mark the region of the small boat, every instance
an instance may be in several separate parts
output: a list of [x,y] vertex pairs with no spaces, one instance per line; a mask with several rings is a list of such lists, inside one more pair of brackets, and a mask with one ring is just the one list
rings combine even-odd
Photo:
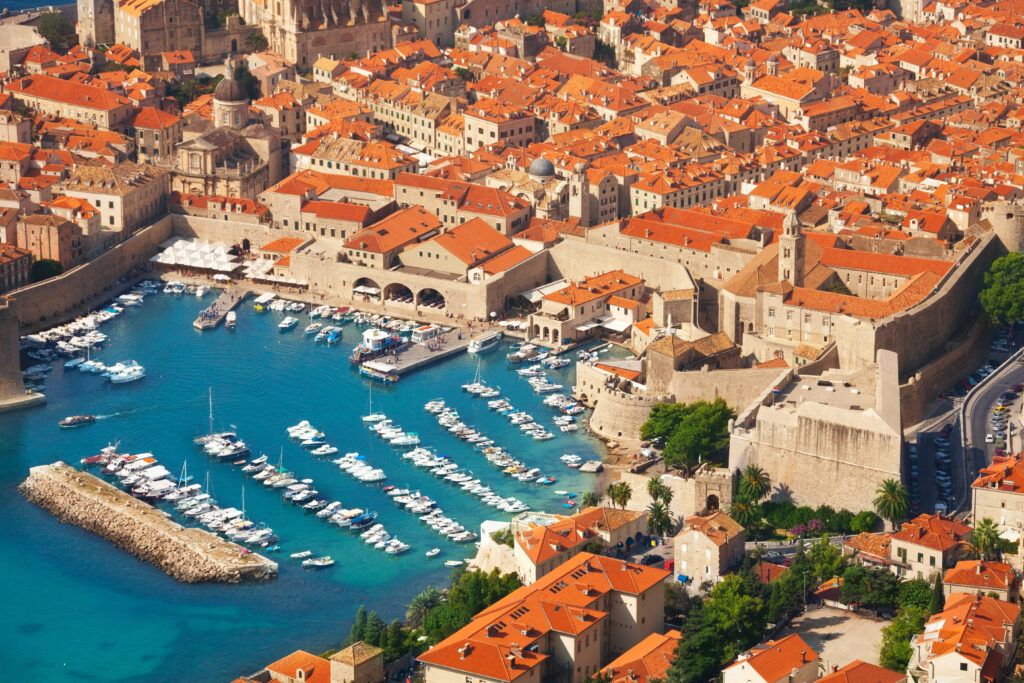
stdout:
[[291,316],[287,316],[278,324],[278,328],[283,331],[291,329],[295,327],[298,323],[298,319]]
[[235,329],[237,322],[237,316],[235,311],[229,311],[226,316],[225,325],[227,329]]
[[201,298],[206,295],[209,291],[209,287],[206,285],[198,285],[195,290],[195,297]]
[[306,326],[304,332],[304,336],[312,334],[320,330],[324,326],[320,323],[315,322]]
[[426,558],[431,558],[435,557],[441,553],[440,548],[433,548],[425,553]]
[[303,560],[302,565],[305,568],[323,568],[331,566],[334,564],[334,560],[329,556],[325,556],[318,558],[312,558]]
[[293,553],[289,556],[293,559],[303,559],[311,557],[313,553],[309,550]]
[[444,562],[445,566],[452,567],[462,566],[465,562],[462,560],[449,560]]
[[88,424],[92,424],[96,421],[96,417],[93,415],[73,415],[65,418],[58,423],[61,428],[71,428]]

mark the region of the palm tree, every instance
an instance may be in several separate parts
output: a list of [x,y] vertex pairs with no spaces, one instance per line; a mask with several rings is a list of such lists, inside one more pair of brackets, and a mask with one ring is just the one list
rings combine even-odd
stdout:
[[740,477],[739,488],[740,492],[752,501],[756,503],[761,501],[770,493],[772,484],[769,474],[759,466],[755,464],[751,464],[742,470]]
[[667,488],[660,479],[656,477],[653,477],[647,481],[647,491],[652,500],[656,502],[660,499],[663,492]]
[[756,503],[741,497],[732,503],[729,510],[729,516],[735,521],[745,528],[750,529],[760,521],[762,515],[760,508]]
[[977,548],[980,559],[987,560],[998,560],[1001,556],[1001,550],[999,542],[999,529],[992,519],[988,518],[984,518],[978,521],[972,534],[973,545]]
[[620,481],[609,484],[606,494],[613,503],[624,509],[632,495],[632,490],[629,484],[625,482]]
[[411,628],[416,628],[420,625],[427,614],[435,607],[441,603],[441,594],[435,587],[428,587],[425,591],[417,595],[412,599],[407,607],[406,614],[406,618],[408,623]]
[[650,504],[647,511],[648,515],[647,520],[647,525],[648,533],[653,536],[664,536],[668,534],[675,525],[670,512],[665,504],[656,500]]
[[909,495],[904,485],[896,479],[886,479],[876,488],[876,496],[873,502],[876,510],[880,517],[887,520],[895,529],[895,524],[906,517],[909,507]]
[[597,494],[593,491],[585,491],[581,497],[580,502],[582,508],[596,507],[599,503],[600,500]]

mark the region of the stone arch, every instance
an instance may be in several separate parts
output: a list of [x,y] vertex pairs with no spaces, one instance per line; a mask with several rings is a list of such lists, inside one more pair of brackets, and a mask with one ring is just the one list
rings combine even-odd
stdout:
[[419,291],[416,296],[416,305],[442,309],[446,308],[446,301],[444,295],[435,289],[430,288],[426,288]]
[[541,330],[540,326],[538,324],[534,324],[533,327],[532,333],[532,337],[536,338],[540,336]]
[[251,247],[251,243],[249,239],[248,238],[244,238],[242,242],[242,247],[243,251],[247,252],[250,251]]
[[237,39],[232,39],[231,44],[231,52],[234,53],[238,51],[238,48]]
[[719,499],[717,495],[713,494],[708,494],[706,501],[706,510],[709,512],[718,510],[720,505]]
[[552,333],[551,340],[554,342],[559,342],[559,331],[556,327],[552,329]]
[[[353,282],[353,296],[360,297],[366,297],[372,299],[379,300],[381,296],[381,288],[379,284],[370,278],[362,277]],[[376,290],[375,292],[371,290]]]
[[384,301],[394,301],[400,303],[412,304],[414,301],[414,296],[412,290],[402,283],[394,283],[387,285],[384,289]]

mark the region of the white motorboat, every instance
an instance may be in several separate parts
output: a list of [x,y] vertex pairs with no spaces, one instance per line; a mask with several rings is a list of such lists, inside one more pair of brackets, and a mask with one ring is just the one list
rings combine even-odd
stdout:
[[196,297],[201,298],[205,296],[209,292],[210,288],[206,285],[200,285],[196,287],[195,294]]
[[440,548],[433,548],[425,553],[425,557],[430,558],[436,557],[441,552]]
[[310,550],[301,551],[299,552],[293,553],[289,556],[293,559],[303,559],[311,557],[313,553]]
[[497,345],[502,340],[502,334],[498,331],[487,331],[474,337],[466,350],[470,353],[480,353]]
[[298,319],[291,316],[286,316],[278,325],[279,330],[289,330],[295,327],[298,323]]
[[325,556],[318,558],[311,558],[303,560],[302,565],[305,568],[323,568],[332,566],[334,564],[334,560],[329,556]]

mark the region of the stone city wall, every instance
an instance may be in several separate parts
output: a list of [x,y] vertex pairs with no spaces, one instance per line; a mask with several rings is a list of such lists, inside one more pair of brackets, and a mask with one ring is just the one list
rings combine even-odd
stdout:
[[672,491],[672,498],[668,506],[674,522],[678,525],[686,518],[703,512],[709,509],[719,509],[728,510],[732,503],[733,485],[733,478],[730,470],[723,468],[706,468],[687,478],[677,474],[663,474],[659,476],[654,474],[621,472],[619,479],[629,485],[632,493],[626,509],[638,511],[646,511],[653,501],[647,491],[647,486],[650,479],[656,476]]
[[627,252],[603,245],[588,243],[579,239],[569,238],[553,246],[548,252],[550,257],[549,274],[551,280],[566,278],[573,280],[580,280],[586,277],[620,269],[631,275],[643,278],[648,287],[662,291],[694,288],[694,283],[686,268],[677,262],[662,260]]
[[99,535],[138,558],[151,564],[182,583],[217,582],[233,583],[274,578],[277,573],[277,564],[257,554],[245,553],[242,547],[224,540],[205,530],[183,527],[170,519],[167,514],[139,500],[92,475],[78,471],[62,462],[31,468],[29,477],[19,486],[19,491],[30,501],[54,514],[60,521],[76,525]]
[[134,266],[148,269],[150,257],[157,253],[159,244],[172,236],[172,218],[165,216],[89,262],[74,268],[58,276],[11,292],[23,334],[49,327],[86,312],[111,296],[109,289]]
[[761,394],[766,387],[771,387],[780,373],[779,368],[761,369],[751,368],[710,370],[705,366],[698,371],[675,372],[669,385],[669,392],[675,396],[677,402],[690,403],[701,400],[712,401],[720,397],[737,412],[743,410]]
[[953,387],[959,380],[984,363],[988,356],[989,329],[980,316],[955,346],[940,357],[920,369],[905,383],[900,385],[900,398],[903,424],[909,426],[922,421],[927,415],[928,409],[941,393]]
[[643,392],[642,385],[633,385],[638,394],[630,394],[605,385],[611,376],[588,363],[579,362],[577,366],[577,376],[574,395],[585,404],[594,409],[589,421],[589,427],[595,434],[608,439],[639,439],[641,427],[646,420],[654,404],[660,402],[674,402],[675,398],[668,394],[648,396]]

